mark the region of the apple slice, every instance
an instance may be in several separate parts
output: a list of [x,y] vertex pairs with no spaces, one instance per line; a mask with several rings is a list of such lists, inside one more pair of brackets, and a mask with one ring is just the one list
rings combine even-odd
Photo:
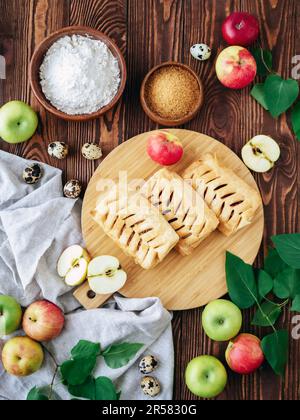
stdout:
[[91,261],[88,267],[88,279],[91,290],[98,294],[109,294],[114,293],[123,287],[127,279],[127,273],[120,268],[120,264],[118,259],[112,256],[107,256],[105,255],[97,257]]
[[264,135],[258,135],[253,138],[243,147],[242,152],[242,158],[245,164],[252,170],[259,173],[263,173],[269,171],[273,167],[275,162],[279,159],[280,155],[280,150],[279,146],[275,140],[268,136]]
[[82,284],[86,279],[87,275],[88,265],[90,258],[86,250],[79,245],[73,245],[65,250],[61,256],[58,261],[57,268],[58,273],[60,277],[64,278],[67,285],[73,287]]

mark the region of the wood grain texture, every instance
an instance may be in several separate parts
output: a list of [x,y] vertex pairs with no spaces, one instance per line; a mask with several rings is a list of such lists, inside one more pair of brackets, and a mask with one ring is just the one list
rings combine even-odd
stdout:
[[[288,119],[284,116],[274,121],[249,95],[249,88],[239,92],[226,90],[217,82],[212,61],[205,63],[196,62],[189,56],[189,47],[196,42],[208,42],[214,49],[214,56],[224,45],[221,36],[221,22],[232,10],[244,10],[257,14],[262,29],[261,43],[264,47],[273,49],[275,66],[284,76],[291,76],[293,55],[300,54],[300,1],[294,0],[0,0],[0,54],[4,54],[7,59],[7,79],[0,82],[0,103],[13,99],[22,99],[32,104],[40,114],[41,124],[38,132],[31,141],[22,145],[12,146],[0,143],[1,149],[26,157],[40,160],[61,168],[64,172],[64,179],[77,177],[86,185],[98,164],[82,160],[79,149],[86,140],[101,142],[105,156],[119,143],[140,133],[156,128],[155,124],[149,121],[141,109],[138,96],[141,81],[149,69],[160,62],[175,59],[191,65],[205,82],[206,102],[195,120],[183,127],[208,134],[218,139],[239,154],[242,145],[253,135],[261,133],[269,134],[279,141],[283,153],[277,166],[268,174],[255,176],[262,193],[265,209],[265,224],[264,241],[257,264],[261,264],[272,234],[284,232],[299,232],[300,184],[299,168],[300,156],[300,147],[291,132]],[[126,56],[129,76],[126,93],[118,107],[100,120],[79,125],[56,120],[40,108],[31,95],[28,82],[28,63],[35,46],[48,34],[61,27],[74,24],[89,25],[105,32],[113,37]],[[219,399],[259,399],[288,400],[300,398],[300,341],[291,341],[289,363],[284,382],[274,376],[270,369],[266,368],[252,376],[244,378],[230,374],[228,389]],[[193,357],[200,354],[212,353],[223,358],[224,346],[212,343],[203,332],[200,319],[201,309],[174,314],[174,336],[176,356],[175,389],[174,398],[179,399],[194,399],[185,386],[183,377],[186,364]],[[50,159],[46,151],[46,143],[56,140],[67,140],[71,146],[72,152],[68,160],[60,162]],[[262,336],[263,332],[250,326],[252,311],[245,311],[244,331],[252,331]],[[291,317],[287,309],[281,323],[291,327]]]
[[[197,247],[190,256],[183,257],[174,250],[157,266],[150,270],[144,270],[118,248],[112,240],[108,238],[90,214],[96,208],[101,186],[106,182],[119,182],[122,186],[126,176],[128,187],[133,180],[138,180],[144,182],[152,176],[159,168],[146,154],[147,140],[150,134],[144,133],[133,138],[118,147],[107,157],[97,169],[90,182],[84,198],[82,217],[83,236],[89,253],[93,258],[100,255],[115,255],[128,276],[126,284],[119,293],[127,297],[138,298],[157,295],[168,310],[181,310],[199,307],[221,297],[227,293],[225,270],[225,255],[227,250],[238,256],[248,263],[253,263],[260,247],[264,226],[264,221],[262,205],[257,212],[252,224],[228,238],[216,230]],[[258,189],[250,172],[239,158],[228,148],[221,143],[205,135],[192,131],[171,129],[170,131],[179,138],[183,145],[185,152],[183,158],[171,169],[180,174],[197,159],[206,153],[216,154],[220,162],[234,171],[253,188]],[[91,309],[100,306],[108,297],[99,295],[90,300],[89,296],[90,288],[86,282],[74,294],[84,307]],[[135,156],[139,156],[138,163]]]

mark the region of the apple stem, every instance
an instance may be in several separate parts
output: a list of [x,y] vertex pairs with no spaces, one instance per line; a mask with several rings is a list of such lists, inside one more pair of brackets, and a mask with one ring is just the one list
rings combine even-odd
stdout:
[[58,372],[59,367],[57,364],[55,370],[50,386],[50,389],[48,399],[51,400],[53,393],[54,382]]
[[239,30],[243,28],[244,26],[244,21],[239,22],[241,23],[236,24],[236,28]]
[[52,353],[48,350],[48,348],[43,345],[42,346],[45,352],[49,355],[53,362],[55,366],[55,369],[50,386],[48,387],[50,388],[49,392],[48,399],[51,400],[53,394],[54,382],[57,375],[59,369],[59,365],[56,360]]
[[269,73],[274,73],[269,67],[265,61],[264,56],[264,51],[260,43],[259,44],[261,56],[261,59],[263,64],[266,68]]
[[56,367],[59,367],[58,363],[57,363],[55,358],[51,352],[43,345],[42,346],[46,353],[48,353],[49,357],[50,356],[54,363]]

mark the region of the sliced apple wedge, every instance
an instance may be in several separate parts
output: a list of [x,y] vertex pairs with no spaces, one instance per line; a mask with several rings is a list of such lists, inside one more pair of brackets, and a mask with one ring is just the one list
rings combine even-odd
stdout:
[[127,278],[127,273],[120,268],[120,264],[118,259],[112,256],[107,256],[105,255],[97,257],[90,262],[88,268],[88,279],[91,290],[98,294],[109,294],[114,293],[122,288],[126,282]]
[[73,245],[65,250],[61,256],[58,261],[57,267],[57,271],[60,277],[64,278],[67,285],[72,287],[77,286],[81,284],[86,280],[87,276],[88,265],[90,258],[86,250],[79,245]]
[[275,140],[268,136],[264,135],[258,135],[253,138],[243,147],[242,152],[242,158],[247,167],[254,171],[259,173],[263,173],[269,171],[273,167],[275,162],[279,159],[280,155],[280,150],[279,146]]

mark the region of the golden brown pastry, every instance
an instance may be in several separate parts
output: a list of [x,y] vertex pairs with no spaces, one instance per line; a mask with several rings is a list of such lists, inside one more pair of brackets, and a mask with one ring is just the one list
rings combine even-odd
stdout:
[[208,205],[214,212],[220,221],[219,230],[227,236],[232,234],[251,223],[255,214],[261,203],[261,198],[258,192],[251,187],[230,169],[222,166],[218,161],[216,156],[210,154],[206,154],[199,160],[190,165],[182,174],[183,178],[187,180],[191,180],[192,185],[195,189],[205,200]]
[[147,199],[139,194],[124,194],[119,192],[118,188],[114,188],[109,192],[100,196],[96,209],[92,213],[93,218],[102,228],[107,235],[122,249],[125,254],[134,258],[136,263],[145,269],[150,269],[154,267],[166,257],[173,247],[177,244],[179,237],[166,221],[156,208],[151,205]]
[[179,236],[180,239],[177,245],[177,250],[183,255],[188,255],[208,236],[215,230],[219,222],[214,213],[208,207],[200,195],[176,173],[165,169],[161,169],[150,178],[142,188],[142,192],[151,202],[154,206],[158,207],[166,219]]

